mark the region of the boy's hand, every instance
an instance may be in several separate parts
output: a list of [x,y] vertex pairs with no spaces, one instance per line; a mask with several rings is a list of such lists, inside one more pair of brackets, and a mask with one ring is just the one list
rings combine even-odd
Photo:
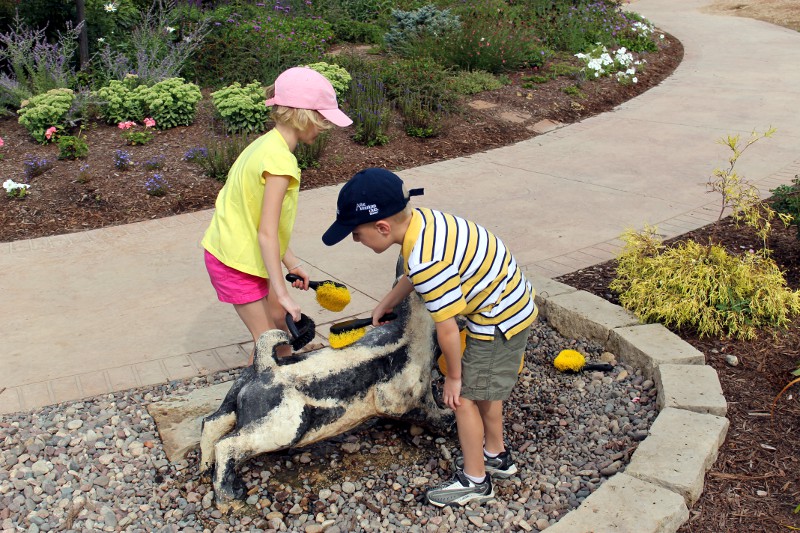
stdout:
[[394,310],[390,307],[386,307],[381,303],[373,310],[372,315],[372,325],[377,326],[381,325],[387,322],[380,322],[380,318],[385,314]]
[[444,383],[443,398],[444,403],[454,411],[461,405],[460,396],[462,382],[460,378],[457,379],[447,376]]

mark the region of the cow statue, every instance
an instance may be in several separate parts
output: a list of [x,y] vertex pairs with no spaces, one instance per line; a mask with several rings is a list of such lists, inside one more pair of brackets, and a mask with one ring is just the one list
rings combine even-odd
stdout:
[[370,331],[354,344],[340,349],[326,348],[282,358],[276,357],[276,347],[290,343],[288,335],[280,330],[268,330],[258,339],[253,365],[244,369],[229,391],[218,410],[204,419],[201,438],[201,472],[208,475],[213,471],[213,484],[217,508],[224,512],[242,506],[246,487],[235,471],[241,463],[259,454],[308,445],[343,433],[374,417],[386,417],[404,420],[424,425],[439,433],[446,433],[454,429],[454,416],[451,410],[440,407],[434,399],[432,387],[432,368],[439,352],[435,339],[435,325],[418,295],[411,293],[395,311],[399,318]]

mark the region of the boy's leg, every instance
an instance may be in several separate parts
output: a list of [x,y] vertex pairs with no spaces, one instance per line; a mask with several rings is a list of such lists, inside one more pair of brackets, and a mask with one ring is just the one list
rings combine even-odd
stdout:
[[484,433],[484,447],[487,452],[497,454],[504,452],[505,450],[503,434],[504,431],[503,424],[502,400],[485,400],[476,402],[479,410],[482,421]]
[[461,397],[461,404],[455,411],[459,440],[464,460],[464,472],[473,478],[480,479],[485,478],[485,471],[483,455],[484,426],[478,404],[471,400]]

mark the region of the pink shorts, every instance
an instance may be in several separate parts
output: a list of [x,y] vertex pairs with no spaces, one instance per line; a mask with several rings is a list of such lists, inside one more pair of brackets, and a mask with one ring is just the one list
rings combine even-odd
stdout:
[[204,251],[205,264],[212,284],[216,291],[220,301],[233,304],[247,304],[266,297],[269,293],[269,284],[267,279],[242,272],[225,265],[209,252]]

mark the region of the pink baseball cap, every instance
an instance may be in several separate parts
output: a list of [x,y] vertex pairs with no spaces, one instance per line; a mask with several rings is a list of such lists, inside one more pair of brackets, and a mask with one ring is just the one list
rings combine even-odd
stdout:
[[268,106],[279,105],[294,108],[315,110],[328,120],[337,126],[344,127],[351,125],[353,121],[338,108],[335,90],[329,81],[320,73],[310,68],[304,67],[293,67],[280,74],[274,83],[275,95],[264,103]]

